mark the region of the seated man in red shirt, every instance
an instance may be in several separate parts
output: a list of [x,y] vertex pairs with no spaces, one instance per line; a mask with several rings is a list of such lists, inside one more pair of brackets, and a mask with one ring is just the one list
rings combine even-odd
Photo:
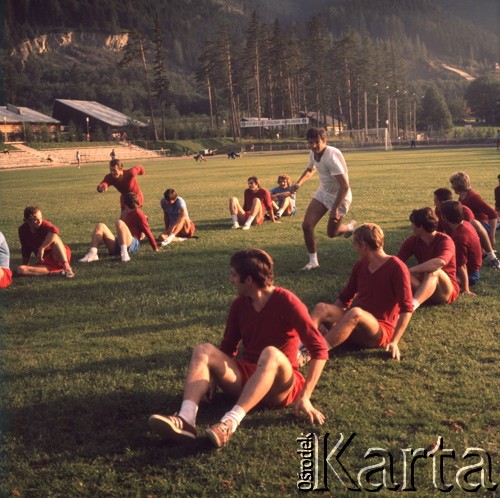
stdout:
[[[154,414],[149,419],[150,428],[164,439],[180,442],[187,442],[196,438],[196,416],[201,400],[211,400],[216,388],[220,387],[224,393],[237,400],[233,408],[223,416],[220,422],[208,428],[205,432],[215,447],[222,447],[226,444],[246,414],[257,405],[270,408],[283,408],[294,403],[295,413],[304,412],[310,423],[324,423],[324,415],[312,405],[310,399],[328,356],[326,342],[312,322],[306,307],[292,292],[274,285],[273,259],[261,249],[247,249],[235,253],[231,258],[231,282],[238,293],[231,305],[223,338],[220,348],[210,344],[202,344],[194,347],[184,387],[183,401],[178,415],[166,416]],[[312,356],[305,379],[298,370],[297,351],[300,340],[306,345]],[[236,358],[240,342],[242,343],[241,354]]]
[[271,196],[268,190],[260,187],[259,181],[257,177],[253,176],[248,178],[248,187],[244,192],[244,203],[242,208],[236,196],[231,197],[229,201],[229,209],[232,220],[232,229],[237,229],[241,227],[243,230],[247,230],[253,225],[263,224],[265,211],[269,214],[270,220],[274,223],[276,222],[273,209]]
[[[492,246],[488,233],[484,227],[475,217],[470,208],[462,204],[463,219],[471,224],[476,231],[479,237],[481,245],[485,253],[485,263],[493,268],[498,269],[500,268],[500,262],[497,258]],[[454,199],[451,190],[444,188],[440,188],[434,191],[434,197],[435,213],[439,219],[437,230],[451,235],[447,224],[443,222],[440,214],[441,204],[446,201]]]
[[107,191],[109,186],[114,186],[120,193],[121,218],[123,220],[126,212],[125,195],[130,192],[136,193],[139,204],[138,208],[143,206],[144,201],[142,192],[137,182],[136,177],[144,174],[144,168],[139,165],[126,170],[124,170],[122,162],[117,159],[111,160],[109,165],[110,173],[108,173],[97,187],[97,192],[103,192]]
[[451,200],[441,203],[441,215],[442,219],[447,226],[447,233],[449,233],[455,245],[457,272],[457,277],[463,293],[467,295],[475,295],[470,289],[480,278],[480,269],[482,265],[482,252],[479,238],[475,230],[469,222],[464,220],[463,207],[459,201]]
[[10,269],[10,253],[8,245],[4,236],[2,232],[0,232],[0,288],[6,288],[11,284],[12,280],[12,273]]
[[130,254],[138,252],[140,248],[140,241],[145,235],[154,251],[158,251],[157,243],[150,229],[147,217],[139,207],[139,201],[138,197],[135,193],[131,192],[124,196],[125,205],[127,209],[124,220],[120,219],[115,221],[115,225],[117,234],[116,237],[104,223],[98,223],[93,231],[91,246],[89,252],[82,258],[79,261],[83,263],[93,262],[98,260],[98,249],[101,244],[106,245],[109,255],[116,255],[120,254],[122,262],[126,262],[130,261]]
[[370,348],[383,347],[392,354],[393,359],[400,360],[399,342],[407,327],[413,311],[410,275],[406,266],[396,257],[384,253],[384,235],[382,229],[376,224],[367,223],[360,226],[353,233],[353,245],[360,258],[353,268],[349,280],[333,305],[324,303],[317,304],[311,315],[314,324],[326,330],[325,337],[330,347],[335,348],[347,340],[359,346]]
[[[35,276],[60,275],[70,278],[74,277],[74,273],[70,265],[71,255],[71,250],[61,240],[58,227],[47,221],[43,220],[41,210],[36,206],[27,206],[24,211],[24,222],[18,229],[19,238],[21,243],[22,263],[15,271],[18,276]],[[34,266],[28,266],[32,252],[37,257],[38,263]]]
[[413,255],[419,264],[410,268],[411,282],[413,293],[413,304],[415,309],[426,301],[430,304],[450,304],[459,296],[459,287],[456,277],[456,268],[455,247],[453,242],[449,236],[436,230],[439,221],[432,208],[426,207],[412,211],[410,218],[414,235],[407,238],[401,246],[397,256],[405,263]]
[[495,236],[498,219],[498,213],[489,205],[485,202],[479,194],[472,190],[471,185],[470,178],[465,172],[457,172],[450,177],[450,182],[453,189],[459,197],[459,201],[464,205],[470,208],[473,213],[475,218],[482,224],[488,233],[492,247],[495,247]]

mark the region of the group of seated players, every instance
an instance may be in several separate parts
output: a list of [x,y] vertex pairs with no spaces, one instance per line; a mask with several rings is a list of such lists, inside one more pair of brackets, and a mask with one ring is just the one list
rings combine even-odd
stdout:
[[[185,384],[183,401],[178,414],[167,416],[156,414],[149,418],[150,428],[164,439],[184,442],[196,439],[196,416],[200,402],[211,400],[217,386],[237,400],[236,404],[220,421],[206,430],[209,440],[218,448],[226,444],[248,411],[258,405],[279,408],[294,404],[296,414],[303,411],[311,422],[324,423],[324,415],[312,405],[310,399],[328,356],[328,351],[347,341],[362,347],[374,348],[383,347],[395,360],[400,360],[399,343],[415,310],[423,304],[450,304],[461,294],[473,294],[471,288],[479,279],[479,271],[484,261],[494,268],[500,267],[494,251],[498,214],[473,191],[467,174],[459,171],[450,178],[451,185],[460,200],[453,200],[451,191],[442,187],[434,192],[435,209],[428,207],[413,210],[410,217],[413,234],[404,240],[396,256],[384,253],[384,232],[378,225],[366,222],[353,231],[353,246],[359,258],[353,267],[349,279],[333,303],[318,303],[310,314],[304,304],[291,292],[274,285],[274,262],[267,253],[259,249],[238,250],[231,258],[231,281],[238,295],[231,305],[221,347],[203,344],[194,348]],[[125,170],[118,159],[110,162],[110,172],[96,188],[101,193],[113,185],[120,193],[121,217],[115,222],[116,236],[104,223],[98,223],[93,232],[90,250],[80,261],[85,264],[98,260],[98,247],[105,245],[110,255],[119,255],[124,263],[139,249],[141,238],[146,237],[154,251],[158,251],[158,244],[141,209],[143,198],[135,177],[145,173],[141,165]],[[22,276],[61,275],[70,278],[75,275],[70,265],[71,251],[62,241],[58,227],[43,219],[39,207],[29,205],[24,212],[24,222],[19,228],[23,264],[15,272]],[[293,215],[296,209],[289,177],[280,174],[277,188],[270,192],[261,188],[257,177],[249,177],[243,208],[234,196],[229,201],[233,229],[263,223],[265,209],[272,223],[284,215]],[[188,214],[184,200],[172,189],[167,189],[161,201],[166,229],[158,238],[162,246],[194,236],[195,227]],[[7,242],[0,232],[0,287],[7,287],[12,280]],[[413,255],[418,263],[410,268],[405,263]],[[297,368],[306,364],[308,369],[305,379]],[[28,265],[32,252],[39,261],[33,266]],[[240,356],[235,358],[240,341],[244,344]]]

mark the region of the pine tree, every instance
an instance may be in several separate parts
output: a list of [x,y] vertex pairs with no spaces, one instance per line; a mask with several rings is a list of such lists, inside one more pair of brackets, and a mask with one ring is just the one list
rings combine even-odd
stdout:
[[163,48],[163,40],[158,16],[156,16],[154,22],[154,36],[153,40],[154,48],[154,63],[153,61],[154,78],[152,84],[154,95],[158,100],[161,114],[161,123],[162,139],[166,141],[165,112],[165,106],[168,102],[169,92],[169,87],[170,83],[167,77],[164,63]]

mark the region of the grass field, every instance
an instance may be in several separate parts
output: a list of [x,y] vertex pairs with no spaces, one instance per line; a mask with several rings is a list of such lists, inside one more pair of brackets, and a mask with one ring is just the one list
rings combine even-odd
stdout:
[[[145,164],[146,175],[138,178],[146,198],[144,209],[156,234],[163,227],[159,201],[165,188],[173,186],[186,201],[201,238],[170,246],[156,254],[146,244],[128,265],[102,254],[101,261],[86,266],[76,261],[87,252],[93,227],[99,220],[111,225],[119,213],[118,193],[113,189],[101,195],[94,189],[108,169],[105,164],[76,168],[7,171],[0,174],[0,194],[3,206],[0,227],[10,244],[12,268],[21,263],[17,231],[25,205],[38,204],[46,218],[60,227],[64,241],[73,249],[76,278],[69,280],[54,278],[18,279],[1,294],[1,423],[0,496],[59,497],[296,496],[300,462],[298,436],[311,431],[330,436],[330,452],[341,435],[357,434],[340,460],[354,479],[361,468],[381,461],[362,457],[370,446],[387,449],[394,457],[396,482],[402,483],[404,463],[401,448],[426,448],[442,436],[445,447],[455,449],[455,459],[445,458],[445,481],[453,486],[452,495],[466,495],[454,478],[460,468],[477,463],[478,458],[461,459],[467,447],[480,447],[492,457],[493,481],[499,482],[498,408],[499,392],[499,274],[484,268],[474,297],[462,298],[450,306],[418,309],[401,343],[402,361],[397,363],[378,350],[338,350],[327,364],[312,401],[328,418],[323,428],[311,427],[304,419],[295,419],[291,410],[251,412],[227,447],[216,453],[203,437],[185,448],[162,443],[148,430],[147,419],[152,412],[172,413],[180,407],[182,386],[192,346],[202,341],[219,342],[234,291],[229,282],[229,256],[236,250],[254,245],[265,249],[275,258],[277,284],[292,290],[311,308],[319,301],[332,301],[344,283],[356,258],[350,240],[326,238],[324,220],[318,227],[320,269],[312,272],[297,271],[308,261],[300,227],[303,214],[318,180],[314,178],[300,189],[298,215],[278,225],[266,224],[246,232],[229,230],[228,196],[242,194],[248,175],[258,175],[265,187],[271,188],[282,171],[296,179],[304,169],[307,156],[303,154],[248,156],[235,161],[215,157],[200,165],[190,158]],[[449,175],[460,169],[469,172],[475,189],[491,203],[500,157],[494,148],[346,153],[354,199],[348,218],[379,223],[386,233],[386,251],[393,254],[410,231],[408,216],[412,209],[432,204],[432,191],[448,184]],[[409,495],[423,497],[442,495],[433,484],[431,459],[419,459],[414,466],[416,490]],[[202,405],[198,422],[202,432],[232,405],[220,395],[212,405]],[[326,496],[352,496],[329,469]],[[382,481],[380,471],[372,476],[371,483]],[[479,472],[474,472],[469,482],[479,481]],[[392,496],[393,491],[381,490],[379,496]],[[478,495],[488,494],[483,486]]]

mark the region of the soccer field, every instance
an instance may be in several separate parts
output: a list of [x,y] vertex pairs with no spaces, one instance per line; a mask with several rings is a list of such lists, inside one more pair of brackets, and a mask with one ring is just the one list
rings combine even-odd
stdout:
[[[269,252],[276,262],[276,284],[294,291],[311,309],[318,301],[333,301],[357,259],[350,240],[326,238],[326,219],[317,226],[319,269],[311,272],[297,271],[308,261],[301,230],[302,217],[319,179],[315,176],[298,191],[298,216],[244,231],[229,229],[228,199],[232,194],[242,199],[248,176],[257,175],[265,188],[272,188],[281,172],[297,179],[307,164],[307,154],[251,155],[235,160],[215,156],[200,164],[190,158],[143,163],[147,174],[137,178],[145,197],[144,209],[156,236],[164,225],[159,203],[165,188],[173,187],[185,199],[199,239],[171,245],[155,254],[146,242],[127,265],[100,252],[100,261],[86,265],[77,262],[88,250],[92,230],[98,221],[112,227],[119,214],[119,193],[112,188],[100,195],[95,188],[107,172],[107,164],[0,172],[0,196],[3,206],[0,227],[10,245],[12,270],[22,262],[17,231],[25,206],[38,204],[45,218],[60,228],[63,241],[71,247],[76,278],[15,279],[11,287],[1,292],[1,423],[0,496],[113,496],[291,496],[299,494],[297,483],[302,463],[297,440],[304,433],[329,434],[329,452],[343,433],[344,439],[356,434],[340,461],[357,484],[359,472],[365,490],[369,485],[360,469],[381,461],[364,457],[368,448],[386,448],[394,460],[394,482],[403,483],[404,449],[429,448],[441,435],[445,448],[455,449],[456,456],[445,460],[444,478],[456,495],[465,494],[463,480],[454,478],[462,467],[478,463],[478,458],[462,459],[467,447],[481,448],[492,459],[493,481],[498,482],[499,317],[499,273],[485,268],[475,289],[478,297],[461,297],[450,306],[418,308],[401,342],[402,362],[396,363],[380,350],[354,351],[342,348],[332,354],[311,400],[328,418],[321,429],[293,416],[293,410],[250,412],[226,448],[215,452],[203,437],[185,448],[162,443],[150,432],[146,421],[151,413],[172,413],[180,407],[183,382],[192,346],[201,342],[219,343],[234,290],[229,283],[229,257],[237,250],[255,245]],[[346,221],[376,222],[384,229],[386,253],[394,254],[410,231],[409,214],[413,209],[431,205],[437,187],[449,187],[448,177],[457,170],[468,172],[474,189],[492,205],[500,154],[492,148],[345,153],[354,200]],[[433,458],[421,458],[414,466],[414,496],[440,495],[433,481]],[[199,433],[233,405],[219,394],[213,404],[200,406]],[[321,473],[319,487],[328,487],[332,496],[352,496],[331,469]],[[371,484],[382,481],[381,470],[369,478]],[[469,481],[480,482],[480,472],[473,473]],[[392,492],[382,489],[379,496],[392,496]]]

